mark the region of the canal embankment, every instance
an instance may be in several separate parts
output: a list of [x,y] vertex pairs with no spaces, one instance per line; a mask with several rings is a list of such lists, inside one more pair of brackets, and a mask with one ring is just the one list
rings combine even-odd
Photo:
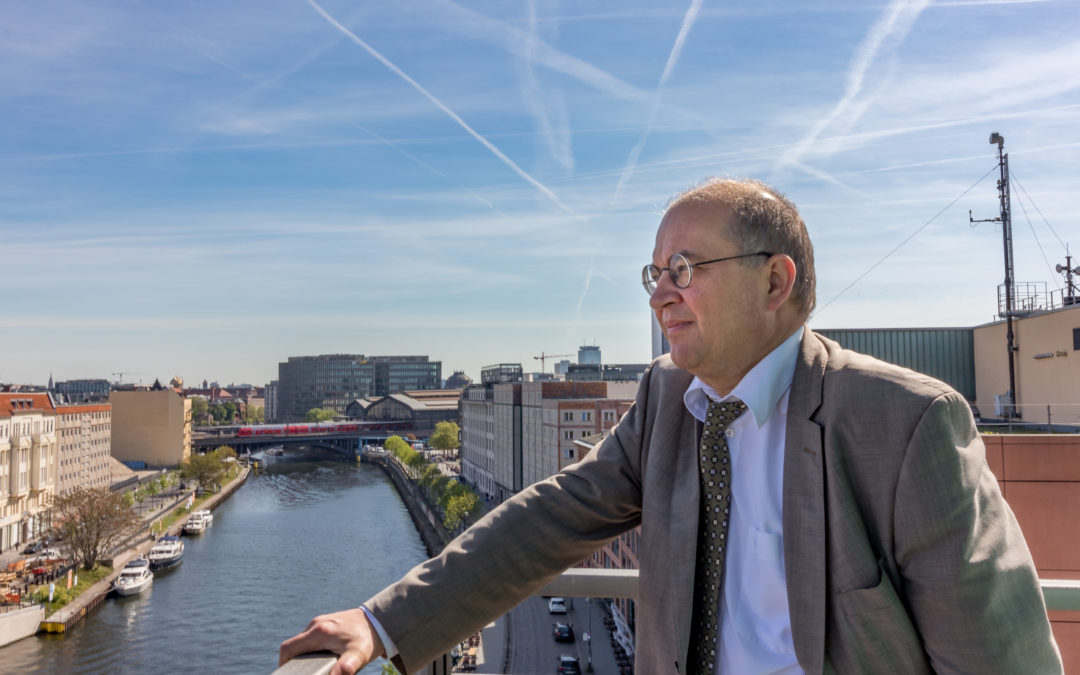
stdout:
[[[39,632],[63,633],[82,620],[105,600],[110,592],[113,581],[121,572],[125,564],[138,556],[147,554],[154,544],[155,538],[150,533],[150,523],[160,520],[189,499],[185,496],[146,517],[148,527],[124,544],[108,558],[102,561],[114,571],[84,591],[62,608],[44,618],[39,625]],[[228,498],[245,483],[251,471],[250,467],[244,467],[235,479],[200,504],[201,509],[213,510],[223,501]],[[179,535],[191,514],[186,514],[166,527],[162,534]]]

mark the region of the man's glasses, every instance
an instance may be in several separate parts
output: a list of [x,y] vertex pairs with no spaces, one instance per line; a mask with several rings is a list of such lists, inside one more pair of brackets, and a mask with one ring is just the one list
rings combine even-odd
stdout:
[[655,290],[665,270],[675,285],[681,289],[687,288],[691,282],[694,268],[714,263],[743,258],[759,256],[770,257],[774,254],[764,251],[749,253],[709,260],[691,264],[683,254],[677,253],[669,258],[668,267],[662,268],[652,264],[645,265],[642,271],[642,283],[646,292],[651,296]]

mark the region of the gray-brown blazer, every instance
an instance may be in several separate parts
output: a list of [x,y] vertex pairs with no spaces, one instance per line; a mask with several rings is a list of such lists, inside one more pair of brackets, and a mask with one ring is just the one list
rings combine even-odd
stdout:
[[[1061,673],[1062,669],[1028,548],[990,470],[967,403],[956,392],[936,380],[844,349],[806,329],[790,393],[784,469],[783,536],[787,588],[796,656],[806,673]],[[699,494],[696,448],[701,426],[686,410],[681,398],[693,377],[661,356],[647,370],[632,408],[606,439],[578,464],[522,491],[449,544],[441,554],[364,603],[382,623],[400,651],[398,665],[412,672],[539,589],[543,584],[625,530],[640,524],[640,582],[636,630],[636,670],[643,674],[684,672],[689,639]]]

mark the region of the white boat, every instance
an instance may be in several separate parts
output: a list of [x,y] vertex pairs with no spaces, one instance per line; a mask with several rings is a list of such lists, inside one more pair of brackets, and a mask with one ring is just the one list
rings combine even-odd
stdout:
[[148,559],[140,557],[127,563],[121,572],[120,576],[115,579],[112,588],[118,595],[128,596],[140,593],[152,584],[153,576]]
[[183,542],[179,537],[173,536],[165,536],[160,538],[148,554],[148,558],[151,568],[155,570],[167,568],[177,564],[182,561],[184,550],[184,546]]
[[193,512],[193,516],[201,516],[207,526],[211,525],[213,523],[214,517],[211,511],[207,509],[203,509],[198,511]]
[[195,511],[183,526],[183,534],[200,534],[205,531],[207,523],[199,513]]

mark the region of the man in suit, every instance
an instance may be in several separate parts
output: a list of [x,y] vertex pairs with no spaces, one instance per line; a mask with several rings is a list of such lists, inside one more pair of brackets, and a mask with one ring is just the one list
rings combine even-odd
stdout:
[[[647,370],[632,409],[582,462],[517,494],[398,582],[355,609],[319,617],[279,650],[282,663],[299,653],[327,649],[341,655],[332,674],[352,673],[378,656],[387,655],[403,670],[414,671],[625,530],[641,525],[635,660],[638,673],[1061,673],[1062,667],[1028,549],[989,469],[966,401],[942,382],[838,347],[804,326],[814,304],[813,251],[797,209],[776,191],[756,181],[712,180],[675,198],[665,213],[642,281],[672,350]],[[713,412],[734,413],[718,424]]]

